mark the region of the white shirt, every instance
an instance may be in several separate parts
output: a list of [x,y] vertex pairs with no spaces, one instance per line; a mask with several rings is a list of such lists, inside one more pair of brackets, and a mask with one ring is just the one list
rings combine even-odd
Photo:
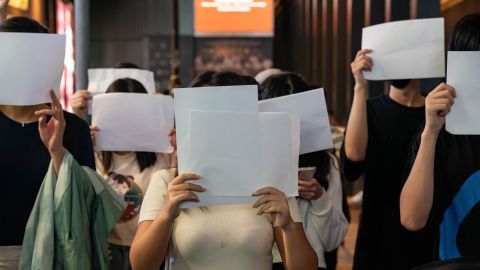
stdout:
[[[272,266],[272,248],[274,241],[274,234],[271,216],[267,214],[260,216],[256,214],[257,210],[250,205],[223,205],[198,208],[183,209],[177,218],[174,225],[169,250],[166,269],[173,270],[186,270],[190,269],[201,270],[237,270],[251,269],[260,270],[270,270]],[[154,174],[144,200],[139,221],[154,220],[160,212],[163,206],[168,184],[173,178],[173,170],[164,170]],[[289,199],[290,214],[293,220],[298,222],[300,218],[297,205],[294,198]]]
[[[329,189],[321,197],[316,200],[306,200],[298,197],[297,201],[308,241],[317,254],[318,262],[318,267],[326,268],[324,253],[336,249],[343,241],[348,229],[348,222],[342,211],[342,194],[341,177],[337,160],[331,154],[331,169],[328,177],[329,181]],[[273,249],[274,262],[281,262],[281,258],[277,250]]]

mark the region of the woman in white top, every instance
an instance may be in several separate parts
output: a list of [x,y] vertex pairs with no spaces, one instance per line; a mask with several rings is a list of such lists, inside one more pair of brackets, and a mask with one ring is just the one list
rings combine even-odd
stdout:
[[[163,169],[170,168],[171,162],[171,158],[169,154],[145,152],[117,152],[103,151],[101,152],[96,152],[96,163],[97,171],[126,202],[127,206],[126,210],[109,235],[108,242],[110,246],[111,256],[111,267],[115,270],[127,270],[131,269],[129,257],[129,252],[137,227],[139,215],[144,196],[153,174],[158,171]],[[132,79],[125,78],[114,81],[107,90],[106,93],[132,93],[147,94],[147,91],[141,83]],[[84,92],[77,92],[75,99],[77,101],[85,95]],[[97,128],[92,126],[92,139],[94,140],[94,132],[102,132]],[[79,102],[73,102],[75,111],[80,111]],[[86,104],[86,100],[82,103]]]
[[[299,196],[297,200],[304,228],[308,239],[317,254],[318,262],[318,269],[327,269],[324,253],[332,251],[339,247],[343,241],[348,228],[348,222],[342,210],[342,194],[341,179],[339,167],[339,163],[336,157],[326,151],[307,153],[299,156],[299,167],[316,167],[315,175],[310,179],[303,179],[299,180]],[[284,72],[270,77],[262,83],[262,94],[264,99],[273,98],[311,90],[311,87],[305,82],[303,78],[296,74],[288,72]],[[276,249],[274,249],[274,270],[283,269],[280,258]]]
[[[180,210],[178,205],[184,201],[199,201],[194,192],[203,192],[205,188],[186,181],[198,179],[200,176],[188,173],[177,176],[175,170],[164,170],[154,176],[146,195],[140,216],[140,224],[131,249],[132,265],[134,269],[157,269],[166,256],[166,269],[183,270],[193,269],[198,270],[242,269],[270,270],[272,262],[271,248],[276,242],[287,269],[311,270],[316,269],[317,261],[314,251],[309,244],[299,220],[298,207],[294,200],[288,200],[283,193],[273,188],[264,188],[252,194],[261,198],[253,205],[223,205]],[[231,73],[206,72],[198,78],[192,86],[217,86],[257,84],[252,78]]]

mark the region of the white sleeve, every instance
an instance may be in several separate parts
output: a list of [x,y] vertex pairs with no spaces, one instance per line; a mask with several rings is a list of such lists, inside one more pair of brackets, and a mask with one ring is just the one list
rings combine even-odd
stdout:
[[331,169],[329,177],[329,190],[316,200],[312,200],[307,217],[308,227],[313,226],[326,252],[331,251],[338,247],[343,241],[348,228],[348,222],[342,210],[342,193],[340,173],[335,159],[332,159],[331,164]]
[[153,174],[152,178],[149,185],[142,204],[139,216],[139,223],[149,220],[155,220],[158,215],[162,209],[164,204],[165,198],[167,192],[168,184],[173,178],[173,176],[170,170],[160,170]]
[[288,198],[288,203],[289,207],[290,215],[293,221],[297,223],[302,223],[302,218],[301,218],[299,209],[298,204],[295,198],[296,197],[292,197]]

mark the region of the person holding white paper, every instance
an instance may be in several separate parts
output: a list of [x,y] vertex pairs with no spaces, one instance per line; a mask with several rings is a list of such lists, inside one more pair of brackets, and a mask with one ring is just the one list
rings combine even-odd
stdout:
[[[31,211],[50,163],[53,158],[57,172],[62,159],[64,151],[68,151],[79,164],[95,168],[93,149],[87,124],[75,115],[64,111],[58,106],[59,102],[52,90],[50,96],[53,104],[40,104],[28,106],[17,106],[6,104],[0,104],[0,169],[2,173],[0,179],[0,189],[3,193],[0,197],[0,203],[3,207],[0,213],[0,218],[2,225],[2,231],[0,235],[0,269],[18,269],[18,262],[26,225]],[[13,32],[29,34],[48,34],[49,30],[34,20],[24,17],[13,17],[0,23],[0,32]],[[41,136],[40,131],[50,130],[56,121],[49,116],[55,110],[54,118],[61,117],[67,127],[62,135],[62,147],[47,147],[45,143],[48,136]],[[48,68],[48,62],[43,66],[39,66],[38,69]],[[25,80],[29,80],[29,74],[24,74]],[[10,89],[3,89],[0,91],[10,91]],[[48,120],[48,128],[44,126]],[[36,45],[32,44],[33,51]],[[18,73],[25,72],[19,69]],[[58,115],[59,111],[62,115]]]
[[[112,256],[111,267],[116,270],[126,270],[131,269],[130,262],[128,255],[137,227],[138,218],[144,195],[154,173],[163,169],[170,168],[171,162],[171,158],[170,154],[143,152],[115,152],[104,151],[100,152],[96,152],[96,157],[97,171],[110,185],[127,203],[127,208],[122,216],[111,232],[108,240]],[[126,78],[114,81],[111,86],[107,89],[106,93],[132,93],[147,94],[147,91],[141,83],[135,80]],[[95,132],[102,132],[100,127],[92,127],[92,138],[95,138]]]
[[[314,251],[309,244],[300,222],[298,207],[293,199],[287,199],[283,193],[273,188],[263,188],[254,193],[253,196],[261,196],[254,205],[220,205],[198,208],[180,209],[180,203],[187,201],[199,201],[195,192],[204,192],[204,188],[193,182],[201,176],[189,173],[177,175],[176,170],[164,170],[155,175],[147,192],[140,216],[139,227],[131,251],[132,265],[134,269],[158,269],[163,259],[166,258],[167,268],[173,270],[196,269],[200,270],[241,269],[271,270],[272,261],[271,247],[275,241],[279,247],[284,263],[288,269],[317,269],[317,260]],[[206,86],[251,85],[253,78],[228,72],[210,72],[199,76],[193,83],[197,87]]]
[[[77,90],[72,97],[71,100],[72,111],[78,116],[86,120],[87,120],[88,114],[88,103],[92,98],[92,93],[87,90]],[[113,68],[122,69],[140,69],[140,67],[132,63],[124,62],[115,65]]]
[[[480,191],[480,135],[452,135],[444,129],[446,116],[455,105],[456,91],[452,86],[442,83],[427,96],[426,105],[426,125],[413,148],[411,170],[410,174],[403,188],[400,199],[401,220],[403,225],[407,228],[414,231],[429,229],[434,230],[434,259],[444,260],[471,257],[480,257],[479,243],[480,239]],[[449,51],[480,51],[480,12],[463,17],[455,26],[451,36],[449,47]],[[480,260],[476,260],[476,270],[480,265]]]
[[[339,162],[336,157],[326,150],[314,152],[300,155],[299,162],[299,167],[315,167],[315,173],[311,179],[298,179],[298,186],[299,196],[296,200],[299,208],[307,238],[317,254],[318,264],[318,269],[327,269],[324,253],[332,251],[339,247],[343,241],[348,228],[348,222],[342,210],[342,189]],[[273,98],[303,92],[310,90],[309,85],[299,76],[293,73],[285,72],[280,74],[271,76],[262,84],[264,99]],[[284,269],[282,263],[282,259],[279,255],[276,245],[273,250],[274,260],[273,270]]]
[[367,48],[358,52],[351,66],[355,81],[353,102],[347,127],[342,152],[342,161],[346,178],[350,181],[355,181],[363,174],[365,180],[362,211],[357,238],[354,258],[353,269],[410,269],[429,260],[431,245],[427,236],[410,232],[401,226],[398,200],[404,180],[404,169],[407,163],[409,145],[425,122],[424,107],[425,99],[422,95],[419,80],[406,80],[392,81],[390,86],[389,93],[369,99],[369,87],[364,75],[370,71],[375,64],[369,56],[372,51]]

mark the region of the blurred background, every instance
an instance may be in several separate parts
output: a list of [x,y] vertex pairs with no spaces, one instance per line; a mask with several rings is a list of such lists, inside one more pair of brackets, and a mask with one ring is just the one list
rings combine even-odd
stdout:
[[[245,74],[254,75],[267,68],[273,67],[300,73],[311,83],[325,88],[330,109],[339,123],[345,123],[352,98],[352,80],[349,63],[361,45],[362,27],[384,22],[416,18],[445,17],[447,38],[455,22],[465,14],[480,10],[480,1],[476,0],[228,0],[19,0],[0,0],[0,16],[24,15],[32,17],[42,22],[55,32],[68,35],[68,43],[63,86],[64,101],[68,106],[68,98],[75,89],[84,89],[87,85],[86,69],[90,68],[109,67],[119,62],[132,62],[155,73],[157,90],[162,93],[175,86],[186,85],[197,74],[207,70],[231,70]],[[376,82],[371,85],[371,96],[382,93],[386,88],[383,82]],[[429,90],[434,83],[426,81],[423,88]]]

